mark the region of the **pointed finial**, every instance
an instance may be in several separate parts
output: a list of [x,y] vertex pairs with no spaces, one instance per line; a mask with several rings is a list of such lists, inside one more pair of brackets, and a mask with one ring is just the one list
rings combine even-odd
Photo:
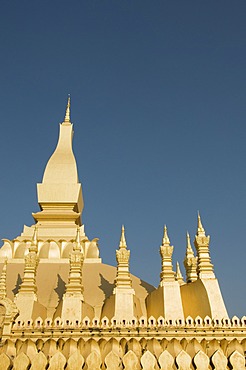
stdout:
[[186,234],[187,242],[187,246],[190,245],[190,236],[188,230]]
[[70,93],[68,96],[68,100],[66,110],[64,121],[65,122],[71,122],[70,119]]
[[163,235],[162,244],[160,247],[160,252],[162,264],[162,269],[160,275],[160,286],[164,286],[163,283],[164,285],[166,281],[174,281],[175,279],[175,272],[173,271],[172,260],[172,256],[174,247],[170,245],[170,241],[168,236],[166,224],[164,227],[164,231]]
[[180,268],[179,262],[177,262],[176,265],[176,280],[178,281],[182,281],[183,283],[183,278]]
[[38,228],[36,224],[34,230],[34,231],[32,239],[32,243],[35,245],[37,245],[37,234]]
[[35,226],[32,239],[31,241],[31,245],[29,249],[30,252],[38,252],[38,228],[36,224]]
[[81,249],[80,236],[80,227],[77,227],[76,237],[75,241],[75,245],[74,250],[81,251],[82,247]]
[[190,240],[190,236],[187,230],[187,234],[186,236],[187,240],[186,249],[186,256],[193,257],[194,257],[194,254],[191,244]]
[[120,248],[125,248],[127,247],[126,243],[125,234],[125,230],[124,225],[122,225],[121,234],[120,242],[119,247]]
[[115,281],[115,285],[114,294],[116,288],[127,288],[131,289],[132,285],[132,280],[130,276],[129,268],[130,250],[127,249],[127,246],[125,236],[125,230],[124,225],[122,225],[120,242],[119,244],[119,248],[116,252],[117,269],[117,273]]
[[205,231],[202,224],[200,214],[198,210],[198,219],[197,234],[199,236],[205,236]]
[[166,224],[164,227],[164,230],[162,242],[163,245],[170,245],[170,241],[168,236]]
[[76,234],[76,243],[80,243],[80,229],[78,226]]

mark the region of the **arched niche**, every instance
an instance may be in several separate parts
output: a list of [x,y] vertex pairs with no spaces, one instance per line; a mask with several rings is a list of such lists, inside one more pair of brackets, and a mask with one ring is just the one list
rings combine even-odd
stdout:
[[69,258],[69,254],[73,251],[73,243],[67,243],[67,244],[64,249],[62,254],[62,258]]
[[15,255],[14,257],[17,258],[24,258],[28,253],[28,246],[27,244],[23,242],[24,243],[20,243],[16,250]]
[[97,244],[97,240],[99,239],[94,239],[96,240],[92,240],[89,245],[87,250],[86,257],[87,258],[99,258],[99,252]]
[[44,243],[40,250],[39,255],[40,258],[57,259],[61,258],[60,257],[60,251],[59,247],[55,241],[50,241],[45,243]]
[[0,257],[3,257],[12,258],[13,256],[12,246],[10,241],[6,240],[4,240],[4,244],[3,245],[0,249]]

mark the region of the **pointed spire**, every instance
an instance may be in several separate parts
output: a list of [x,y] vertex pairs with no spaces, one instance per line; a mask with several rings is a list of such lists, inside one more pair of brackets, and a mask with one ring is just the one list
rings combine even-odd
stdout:
[[125,229],[123,225],[122,225],[120,242],[119,244],[119,248],[116,252],[117,270],[117,275],[115,281],[116,288],[117,287],[127,287],[131,288],[132,284],[132,280],[130,276],[129,268],[130,250],[127,250],[127,246],[125,236]]
[[121,234],[120,242],[119,247],[120,248],[127,248],[127,246],[125,236],[125,230],[124,225],[122,225]]
[[64,121],[65,122],[71,122],[70,119],[70,95],[69,93],[68,98],[66,110]]
[[[130,254],[130,249],[128,251],[125,236],[125,229],[122,224],[120,243],[119,244],[119,248],[116,252],[117,269],[116,276],[114,283],[115,284],[113,292],[114,300],[110,301],[112,315],[116,321],[119,324],[127,320],[131,321],[136,315],[136,304],[134,298],[135,292],[132,286],[132,278],[130,274],[129,264]],[[107,316],[108,314],[108,305],[107,308]]]
[[206,236],[205,231],[202,224],[201,219],[199,212],[198,213],[198,221],[197,232],[196,234],[194,243],[197,251],[198,263],[197,269],[198,273],[199,278],[213,278],[215,277],[210,257],[209,248],[210,236]]
[[38,250],[38,228],[36,224],[34,230],[34,231],[31,243],[31,247],[30,245],[29,250],[31,252],[36,252],[37,254]]
[[179,262],[177,262],[176,265],[176,272],[175,277],[177,281],[178,281],[180,285],[184,284],[183,276],[182,275],[180,268]]
[[74,249],[72,250],[77,251],[84,253],[83,252],[81,245],[80,238],[80,228],[78,225],[77,229],[75,243]]
[[189,257],[192,258],[194,257],[194,253],[192,248],[190,240],[190,236],[187,230],[186,238],[187,242],[186,247],[186,257],[189,258]]
[[[76,232],[77,225],[82,225],[81,217],[84,204],[83,202],[82,187],[79,181],[76,160],[74,155],[72,146],[73,138],[73,125],[70,121],[70,96],[69,96],[64,120],[60,125],[60,130],[58,142],[56,148],[47,163],[44,173],[42,183],[37,185],[38,202],[42,211],[32,214],[39,227],[40,236],[48,236],[49,239],[56,239],[62,235],[67,236],[71,239]],[[51,219],[53,220],[51,228]]]
[[32,240],[32,243],[35,245],[37,245],[37,233],[38,229],[37,225],[35,225],[34,232]]
[[69,273],[68,282],[66,285],[66,291],[65,296],[72,297],[76,296],[81,298],[83,301],[83,291],[84,289],[82,283],[82,271],[84,259],[84,256],[80,241],[80,230],[78,226],[76,236],[75,245],[72,252],[71,252],[69,257],[70,269]]
[[201,219],[199,212],[198,210],[198,219],[197,234],[195,235],[200,236],[205,236],[205,231],[202,224]]
[[173,270],[172,262],[173,246],[170,245],[170,241],[168,236],[166,224],[164,227],[164,233],[162,241],[162,245],[160,247],[160,252],[162,263],[162,268],[160,276],[160,285],[163,286],[164,282],[167,281],[174,281],[175,279],[175,274]]
[[19,291],[16,297],[19,296],[24,295],[33,296],[33,300],[37,300],[37,294],[36,276],[39,259],[37,255],[38,250],[37,249],[37,228],[35,227],[33,238],[31,244],[29,248],[29,252],[25,257],[25,261],[24,274],[23,278],[22,283],[20,286]]
[[80,228],[78,227],[77,229],[75,241],[73,249],[69,256],[69,270],[68,281],[66,285],[66,289],[62,300],[62,304],[61,317],[63,322],[76,320],[81,321],[84,307],[83,305],[84,299],[83,293],[84,289],[82,281],[82,271],[83,267],[84,257],[83,251],[80,242]]
[[4,262],[4,263],[2,271],[0,278],[0,298],[6,298],[7,294],[6,284],[6,280],[7,264],[7,257]]
[[80,243],[80,229],[78,226],[76,234],[76,242],[77,244]]
[[184,261],[184,265],[186,272],[186,279],[187,283],[198,280],[197,279],[197,257],[195,257],[193,250],[191,245],[190,238],[188,231],[187,230],[186,239],[187,243],[186,244],[186,255]]
[[168,236],[166,224],[164,227],[163,239],[162,240],[162,245],[170,245],[170,241]]

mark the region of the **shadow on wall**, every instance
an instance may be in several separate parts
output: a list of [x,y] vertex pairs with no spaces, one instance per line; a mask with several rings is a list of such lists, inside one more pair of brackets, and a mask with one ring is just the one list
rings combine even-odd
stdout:
[[115,286],[114,283],[111,283],[103,277],[103,276],[100,272],[99,276],[100,274],[101,284],[100,283],[99,288],[103,291],[105,295],[105,299],[109,298],[112,295],[114,287]]
[[[113,293],[113,290],[115,286],[115,284],[110,282],[104,278],[104,277],[100,272],[101,285],[100,283],[99,288],[103,291],[105,295],[105,299],[109,298]],[[155,290],[156,288],[153,286],[142,280],[140,280],[140,285],[145,289],[148,294]]]
[[21,283],[22,285],[22,280],[20,274],[18,274],[18,275],[15,288],[12,290],[12,291],[14,295],[14,296],[18,293]]
[[57,286],[54,290],[57,294],[59,298],[59,302],[61,300],[63,295],[65,292],[66,283],[65,282],[58,273],[57,278]]
[[148,283],[140,279],[140,283],[141,281],[140,285],[144,288],[145,288],[148,293],[149,293],[153,292],[156,288]]

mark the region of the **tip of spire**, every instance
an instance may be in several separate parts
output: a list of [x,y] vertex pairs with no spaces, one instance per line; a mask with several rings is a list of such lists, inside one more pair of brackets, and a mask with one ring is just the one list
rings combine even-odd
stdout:
[[125,234],[125,228],[123,224],[122,227],[121,232],[120,245],[119,245],[121,249],[122,247],[125,248],[127,247],[126,243]]
[[190,235],[188,231],[187,230],[186,237],[187,243],[187,247],[190,246]]
[[177,260],[176,265],[176,271],[177,275],[178,275],[182,276],[179,263]]
[[71,102],[70,94],[68,94],[68,99],[66,109],[65,115],[64,122],[71,122],[70,117],[70,100]]
[[73,249],[74,251],[78,251],[83,252],[81,245],[80,238],[80,228],[78,225],[76,233],[75,244]]
[[30,249],[29,247],[29,251],[36,252],[37,252],[38,248],[38,227],[39,226],[35,225],[32,239]]
[[179,262],[177,262],[176,265],[176,280],[181,281],[183,281],[183,277],[181,272]]
[[76,242],[79,243],[80,241],[80,228],[78,225],[76,233]]
[[35,225],[32,239],[33,242],[37,242],[37,239],[38,227],[39,226]]
[[187,230],[186,238],[187,236],[186,241],[187,239],[186,250],[186,257],[194,257],[194,253],[191,245],[189,232]]
[[203,227],[199,211],[198,212],[198,220],[197,231],[197,235],[205,235],[205,231]]
[[167,231],[167,227],[168,226],[164,225],[164,229],[163,238],[162,243],[163,241],[163,245],[166,244],[170,245],[170,242]]

